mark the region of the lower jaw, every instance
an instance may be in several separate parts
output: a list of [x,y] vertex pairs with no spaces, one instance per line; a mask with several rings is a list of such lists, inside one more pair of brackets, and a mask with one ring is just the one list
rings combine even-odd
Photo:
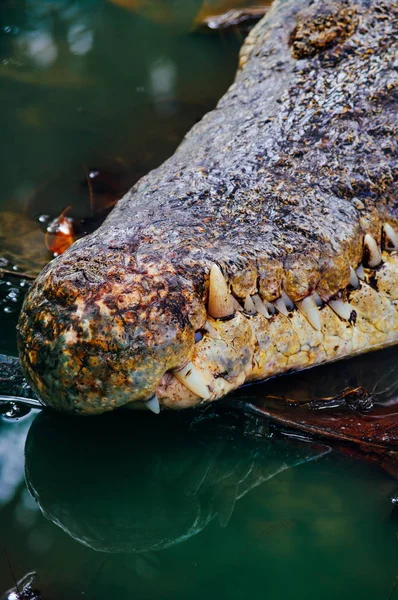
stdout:
[[[314,301],[309,312],[307,306],[292,306],[267,317],[254,306],[252,311],[237,310],[234,317],[227,321],[209,318],[203,338],[196,345],[188,368],[180,372],[166,373],[156,391],[156,397],[161,407],[179,409],[191,407],[218,399],[246,383],[262,380],[288,371],[306,369],[322,363],[334,361],[368,351],[388,346],[398,342],[398,253],[383,252],[383,263],[376,269],[365,269],[358,287],[349,286],[330,302],[315,307]],[[204,390],[200,395],[192,390]]]

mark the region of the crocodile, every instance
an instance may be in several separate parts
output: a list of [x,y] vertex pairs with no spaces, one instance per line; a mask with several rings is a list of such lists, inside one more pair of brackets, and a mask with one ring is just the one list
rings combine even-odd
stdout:
[[97,231],[73,244],[71,248],[44,268],[25,299],[18,325],[19,353],[29,382],[44,403],[69,413],[96,414],[125,406],[159,412],[161,408],[180,409],[217,400],[243,384],[398,343],[398,221],[396,141],[397,129],[396,107],[397,5],[389,0],[276,0],[268,13],[249,34],[241,50],[236,79],[216,107],[191,129],[173,156],[134,185]]

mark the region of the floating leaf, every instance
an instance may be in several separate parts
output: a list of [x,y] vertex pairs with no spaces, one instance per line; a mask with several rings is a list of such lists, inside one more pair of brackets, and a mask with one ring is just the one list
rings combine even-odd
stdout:
[[51,251],[54,256],[57,256],[61,254],[71,246],[75,240],[73,225],[73,220],[69,217],[66,216],[71,207],[68,207],[62,212],[60,216],[53,221],[48,225],[45,237],[45,243],[47,248]]

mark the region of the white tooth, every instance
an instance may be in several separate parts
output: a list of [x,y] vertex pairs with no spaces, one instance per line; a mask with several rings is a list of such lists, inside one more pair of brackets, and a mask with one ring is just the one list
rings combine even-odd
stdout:
[[289,313],[283,300],[281,296],[280,298],[277,299],[274,304],[277,310],[282,314],[287,317]]
[[341,300],[331,300],[327,303],[333,311],[341,318],[348,321],[350,320],[351,314],[353,309],[352,308],[349,304],[348,302],[344,302]]
[[243,307],[242,306],[236,298],[232,295],[231,296],[232,302],[234,309],[241,312],[243,311]]
[[356,273],[359,279],[361,280],[365,280],[365,277],[364,268],[362,264],[361,263],[357,269],[356,268]]
[[252,296],[252,300],[257,311],[261,314],[268,319],[270,318],[270,315],[266,307],[258,294],[256,294]]
[[364,244],[367,250],[367,264],[370,268],[374,268],[378,266],[382,262],[382,258],[376,241],[370,234],[366,234],[364,240]]
[[275,314],[276,310],[274,305],[270,302],[266,300],[263,300],[263,302],[265,306],[270,314],[271,315]]
[[234,309],[232,301],[232,296],[230,292],[226,281],[218,265],[213,264],[210,271],[209,288],[208,313],[214,318],[223,318],[228,317],[234,314]]
[[247,296],[244,303],[244,308],[246,312],[251,313],[256,313],[257,311],[255,305],[251,296]]
[[318,307],[322,307],[323,303],[323,302],[318,293],[314,291],[312,295]]
[[315,330],[321,330],[321,323],[319,310],[314,299],[312,295],[305,298],[301,301],[297,303],[300,311],[305,317],[311,325]]
[[154,395],[151,399],[146,402],[146,407],[154,413],[157,414],[161,413],[160,412],[160,407],[158,399],[156,395]]
[[216,339],[220,339],[221,337],[219,333],[208,320],[207,322],[206,320],[205,329],[208,332],[210,337]]
[[357,289],[358,288],[360,284],[358,275],[354,269],[350,265],[350,284],[353,288]]
[[398,234],[396,230],[392,226],[387,223],[383,224],[383,241],[384,249],[389,251],[398,250]]
[[181,369],[173,371],[174,376],[193,393],[206,400],[210,398],[210,393],[209,386],[211,382],[204,373],[194,366],[194,365],[191,361]]
[[282,292],[281,297],[288,311],[292,311],[295,309],[295,305],[294,303],[287,294],[283,291]]

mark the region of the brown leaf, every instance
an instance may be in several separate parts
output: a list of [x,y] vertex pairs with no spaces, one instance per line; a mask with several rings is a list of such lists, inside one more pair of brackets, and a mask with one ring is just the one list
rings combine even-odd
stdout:
[[[276,399],[267,398],[262,401],[250,406],[252,411],[267,418],[273,423],[285,430],[307,434],[313,437],[338,442],[332,446],[349,455],[369,459],[376,462],[398,480],[398,404],[387,406],[378,405],[365,412],[351,408],[351,403],[347,402],[345,406],[335,407],[336,398],[329,399],[323,403],[323,409],[315,408],[312,402],[304,405],[282,402]],[[345,391],[345,396],[355,395],[359,390]],[[326,408],[327,402],[331,403],[332,408]],[[360,388],[361,396],[365,390]]]
[[54,256],[57,256],[61,254],[71,246],[75,240],[73,228],[73,222],[71,218],[66,216],[71,207],[68,207],[62,212],[60,216],[49,224],[45,236],[45,243],[47,248],[51,251]]
[[[306,432],[318,437],[359,444],[366,451],[376,451],[385,449],[398,450],[398,406],[377,406],[365,413],[351,408],[348,403],[345,407],[326,409],[319,411],[308,406],[290,405],[266,398],[262,403],[256,404],[255,409],[268,418],[290,429]],[[329,402],[333,403],[334,399]]]

